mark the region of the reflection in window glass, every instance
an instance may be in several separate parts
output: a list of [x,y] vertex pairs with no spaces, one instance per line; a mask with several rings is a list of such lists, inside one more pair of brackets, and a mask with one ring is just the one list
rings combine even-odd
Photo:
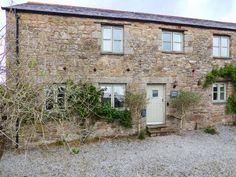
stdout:
[[54,102],[53,89],[49,87],[47,87],[46,90],[46,106],[45,104],[46,110],[52,110],[53,108]]
[[103,103],[107,103],[111,104],[111,98],[112,90],[111,86],[102,86],[101,88],[103,91],[102,101]]
[[123,32],[122,28],[114,28],[113,32],[113,36],[114,40],[118,40],[122,41],[123,37]]
[[65,86],[60,84],[54,84],[50,86],[47,86],[45,89],[45,95],[46,99],[45,108],[47,111],[50,111],[58,109],[63,110],[65,109],[65,104],[66,100],[65,93]]
[[65,87],[64,86],[60,86],[58,87],[57,100],[57,104],[59,109],[65,109]]
[[104,27],[103,30],[103,39],[112,40],[112,28],[110,27]]
[[182,41],[182,35],[179,33],[174,33],[173,36],[173,42],[176,42],[181,43]]
[[163,42],[163,50],[166,51],[171,51],[172,50],[171,45],[171,43],[167,42]]
[[172,36],[170,32],[163,32],[163,41],[166,42],[171,42],[172,40]]
[[122,108],[124,107],[125,91],[125,85],[123,84],[106,84],[108,85],[103,84],[102,83],[101,88],[103,91],[102,101],[103,103],[107,103],[111,104],[112,107],[118,108]]
[[123,86],[115,85],[114,86],[114,107],[116,108],[120,108],[124,107],[124,103],[125,91]]
[[112,44],[114,44],[113,48],[116,53],[121,53],[123,49],[122,50],[123,45],[122,47],[122,41],[114,41],[114,43]]

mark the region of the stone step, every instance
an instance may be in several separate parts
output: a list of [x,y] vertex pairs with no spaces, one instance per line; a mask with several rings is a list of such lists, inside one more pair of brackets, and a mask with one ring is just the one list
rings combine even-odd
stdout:
[[169,135],[175,133],[179,132],[178,131],[178,129],[170,127],[153,127],[147,126],[147,134],[152,137],[155,136],[160,136]]

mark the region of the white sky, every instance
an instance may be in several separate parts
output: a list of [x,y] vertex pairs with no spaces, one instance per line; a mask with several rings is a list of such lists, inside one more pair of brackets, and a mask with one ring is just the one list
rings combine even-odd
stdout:
[[[48,3],[60,4],[80,6],[102,8],[122,10],[151,13],[167,15],[180,16],[196,18],[215,20],[219,21],[232,22],[236,23],[236,0],[30,0],[35,2]],[[18,4],[27,2],[27,0],[0,0],[0,6],[7,6],[13,4]],[[5,12],[0,9],[0,30],[5,24]],[[4,48],[0,46],[0,53]],[[0,77],[0,83],[1,81],[1,75]]]

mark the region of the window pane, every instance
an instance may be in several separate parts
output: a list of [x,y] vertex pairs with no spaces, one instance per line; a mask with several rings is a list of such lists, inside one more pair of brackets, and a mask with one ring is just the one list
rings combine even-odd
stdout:
[[224,57],[228,57],[229,56],[228,53],[228,48],[221,48],[221,56]]
[[213,39],[213,46],[217,46],[215,47],[219,46],[219,37],[214,36]]
[[224,92],[224,87],[223,83],[220,87],[220,91],[223,92]]
[[110,40],[103,40],[103,51],[106,52],[112,52],[112,41]]
[[122,86],[114,85],[114,107],[116,108],[120,108],[124,107],[124,103],[125,91],[124,86]]
[[173,33],[173,42],[176,42],[181,43],[182,41],[182,34],[180,33]]
[[105,103],[111,104],[111,100],[112,90],[111,86],[101,86],[101,88],[103,91],[102,102]]
[[217,92],[214,92],[213,95],[213,100],[217,100]]
[[59,86],[58,89],[57,100],[57,104],[59,109],[65,109],[65,87],[61,86]]
[[103,39],[110,39],[111,41],[112,37],[112,28],[110,27],[103,27]]
[[173,51],[182,51],[182,47],[181,43],[174,43],[173,46]]
[[221,46],[224,47],[228,47],[229,41],[228,37],[221,37]]
[[224,100],[224,92],[222,93],[220,93],[220,99],[221,101]]
[[46,96],[46,110],[52,110],[54,106],[54,105],[53,90],[50,88],[46,88],[46,94],[45,92]]
[[123,42],[121,41],[114,41],[113,46],[114,44],[113,48],[113,52],[118,53],[122,53],[123,51]]
[[166,51],[171,51],[172,49],[171,50],[172,46],[171,48],[171,43],[167,42],[163,42],[163,50]]
[[217,92],[218,91],[218,87],[216,86],[213,87],[213,92]]
[[113,28],[113,40],[123,40],[123,29],[119,28]]
[[213,47],[213,56],[219,57],[220,55],[220,51],[218,47]]
[[172,39],[172,33],[168,32],[163,32],[163,41],[171,42],[172,41],[171,37]]

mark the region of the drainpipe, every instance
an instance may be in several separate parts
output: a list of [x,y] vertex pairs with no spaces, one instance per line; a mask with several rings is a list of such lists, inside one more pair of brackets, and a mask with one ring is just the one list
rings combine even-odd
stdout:
[[[16,37],[15,41],[16,49],[16,65],[19,65],[20,64],[19,57],[19,20],[20,18],[17,13],[15,9],[16,28]],[[19,120],[20,122],[19,118],[19,116],[16,121],[16,148],[20,147],[19,146]],[[19,72],[16,77],[16,87],[18,87],[19,83]]]

